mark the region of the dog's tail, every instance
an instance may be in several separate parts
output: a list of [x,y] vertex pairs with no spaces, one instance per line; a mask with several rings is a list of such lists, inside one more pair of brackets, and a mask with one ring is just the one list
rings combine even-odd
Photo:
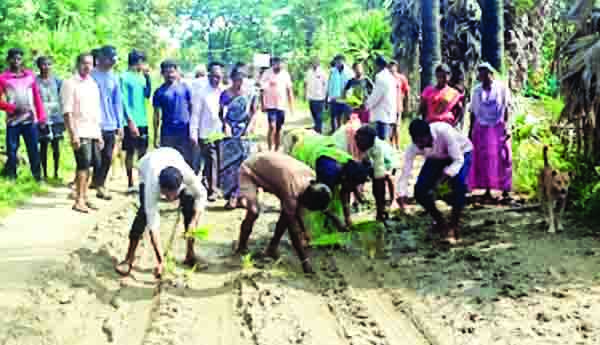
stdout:
[[548,145],[545,145],[543,149],[544,167],[548,167],[550,166],[548,156],[548,152],[549,148]]

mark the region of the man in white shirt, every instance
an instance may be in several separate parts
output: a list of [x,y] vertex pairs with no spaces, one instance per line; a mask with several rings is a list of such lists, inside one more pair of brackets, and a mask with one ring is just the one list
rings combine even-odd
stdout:
[[305,96],[308,101],[310,109],[314,122],[314,128],[317,133],[322,133],[322,114],[324,109],[327,96],[327,89],[328,83],[327,76],[321,67],[319,59],[314,57],[311,66],[306,73],[305,80]]
[[[407,149],[405,155],[405,161],[402,173],[397,182],[398,194],[398,203],[404,208],[408,194],[408,181],[411,176],[415,155],[423,155],[426,159],[415,185],[415,199],[432,217],[435,223],[433,230],[445,237],[446,241],[452,244],[456,242],[460,219],[465,205],[467,189],[467,179],[471,163],[471,153],[473,146],[469,139],[446,122],[435,122],[429,125],[425,120],[417,119],[410,124],[409,130],[413,143]],[[454,195],[450,223],[447,223],[440,211],[436,208],[434,193],[437,186],[448,180]]]
[[218,142],[215,141],[214,137],[223,133],[223,123],[219,115],[220,105],[220,98],[222,91],[220,84],[223,76],[223,65],[214,61],[209,66],[208,83],[204,88],[198,91],[194,91],[192,95],[192,113],[190,121],[190,135],[194,147],[199,147],[200,151],[199,156],[199,162],[194,163],[197,174],[203,166],[203,174],[206,179],[208,192],[208,200],[212,202],[216,201],[218,172]]
[[[206,191],[203,186],[201,180],[188,165],[181,154],[175,149],[167,147],[162,147],[145,155],[139,162],[140,188],[140,205],[132,225],[129,236],[130,241],[125,260],[118,264],[115,268],[118,273],[124,276],[129,275],[135,258],[135,253],[143,233],[148,230],[150,234],[150,238],[157,261],[157,265],[154,274],[159,279],[162,273],[164,259],[159,237],[160,226],[159,202],[162,195],[171,202],[179,199],[181,211],[183,215],[186,233],[195,229],[205,208],[206,200]],[[187,238],[187,251],[184,264],[188,266],[193,267],[201,263],[200,259],[196,257],[194,250],[194,238]]]
[[100,90],[91,75],[93,64],[93,56],[89,53],[78,55],[77,64],[78,71],[69,79],[65,81],[61,90],[61,101],[67,130],[71,139],[71,144],[75,155],[76,165],[76,176],[75,180],[76,194],[73,210],[84,213],[89,213],[90,209],[96,209],[87,199],[88,184],[90,168],[100,166],[100,151],[104,144],[101,131],[101,119]]
[[375,63],[377,71],[374,88],[372,93],[367,100],[366,106],[370,113],[370,121],[374,123],[378,137],[382,140],[389,140],[391,136],[392,125],[396,123],[397,103],[397,84],[396,80],[387,67],[387,61],[381,56],[377,56]]

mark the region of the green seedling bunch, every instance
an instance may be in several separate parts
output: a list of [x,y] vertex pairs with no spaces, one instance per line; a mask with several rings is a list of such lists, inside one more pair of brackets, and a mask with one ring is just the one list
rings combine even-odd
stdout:
[[242,268],[245,269],[250,269],[254,268],[254,263],[253,258],[251,253],[245,254],[247,255],[242,256],[242,262],[241,260]]
[[185,233],[184,237],[189,238],[193,238],[197,240],[204,241],[209,240],[210,227],[211,226],[205,225],[189,231]]

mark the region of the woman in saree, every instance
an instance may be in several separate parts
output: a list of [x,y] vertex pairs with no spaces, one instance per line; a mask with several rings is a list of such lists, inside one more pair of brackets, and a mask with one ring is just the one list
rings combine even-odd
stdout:
[[426,87],[421,96],[420,113],[425,121],[429,123],[438,122],[446,122],[455,127],[461,120],[464,112],[463,110],[464,94],[452,87],[448,85],[450,70],[447,65],[442,64],[437,67],[435,72],[437,81],[436,85]]
[[471,108],[471,118],[469,136],[473,144],[472,163],[468,183],[471,190],[479,189],[485,191],[482,202],[487,203],[495,203],[499,201],[492,197],[491,190],[503,191],[501,203],[508,204],[512,201],[509,194],[512,188],[512,153],[510,136],[509,117],[509,107],[511,99],[510,91],[504,83],[493,78],[494,68],[486,62],[478,67],[480,84],[473,89]]
[[235,209],[237,206],[237,202],[239,191],[239,170],[242,163],[249,156],[251,149],[251,143],[247,136],[252,131],[254,122],[254,115],[257,109],[257,99],[255,91],[242,88],[244,77],[243,72],[236,70],[231,74],[231,86],[221,94],[220,101],[220,115],[224,125],[224,131],[226,138],[221,142],[219,173],[219,184],[227,201],[225,209]]

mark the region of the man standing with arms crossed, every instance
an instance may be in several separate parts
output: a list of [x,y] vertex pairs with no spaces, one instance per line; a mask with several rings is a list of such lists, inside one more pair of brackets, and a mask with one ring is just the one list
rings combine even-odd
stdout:
[[76,176],[75,180],[76,194],[73,210],[84,213],[89,213],[90,209],[96,209],[87,201],[89,171],[92,166],[96,166],[103,144],[101,129],[100,93],[97,85],[90,74],[93,67],[93,57],[91,53],[83,53],[77,59],[77,66],[78,72],[69,79],[64,82],[61,91],[61,98],[65,121],[75,156],[76,164]]
[[107,45],[103,47],[99,50],[98,63],[92,74],[92,76],[96,82],[100,91],[100,102],[102,119],[101,123],[102,133],[102,138],[104,145],[101,151],[101,161],[99,167],[94,169],[94,184],[97,189],[97,197],[106,200],[111,200],[112,198],[104,186],[112,163],[114,148],[116,142],[117,136],[122,136],[123,105],[119,79],[113,71],[113,68],[117,61],[117,52],[115,48]]
[[148,69],[145,65],[146,58],[144,54],[136,50],[132,50],[128,58],[129,70],[122,75],[121,80],[121,86],[123,97],[124,111],[126,127],[124,128],[123,149],[126,153],[126,158],[125,162],[128,180],[128,192],[132,193],[136,191],[133,181],[133,162],[136,151],[138,159],[145,155],[148,147],[148,122],[146,108],[146,99],[150,98],[151,92],[151,83]]

